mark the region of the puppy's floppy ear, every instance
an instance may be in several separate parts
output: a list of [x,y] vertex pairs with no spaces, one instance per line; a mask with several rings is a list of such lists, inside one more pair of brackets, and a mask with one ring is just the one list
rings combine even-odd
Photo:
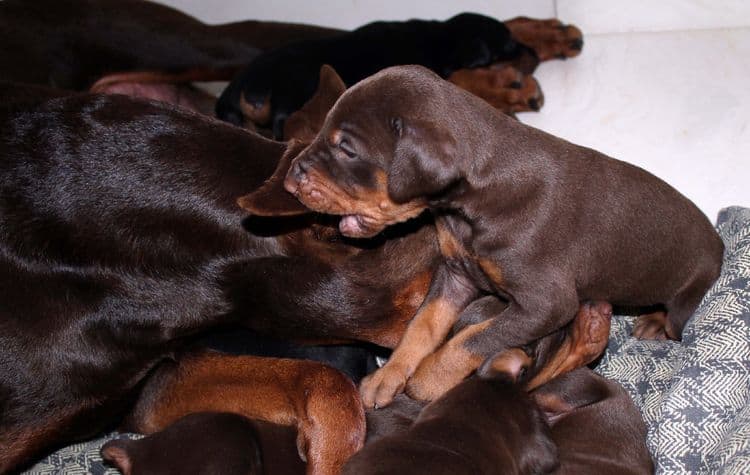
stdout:
[[534,400],[545,413],[549,422],[553,424],[559,419],[576,409],[596,403],[611,396],[611,392],[602,377],[593,373],[590,369],[583,367],[557,377],[530,393]]
[[527,355],[525,351],[519,348],[513,348],[505,350],[486,359],[476,372],[480,378],[488,379],[500,377],[504,377],[514,382],[518,381],[524,374],[525,370],[533,363],[531,357]]
[[345,83],[331,66],[325,64],[321,67],[318,87],[314,95],[305,104],[301,109],[291,114],[284,124],[283,136],[285,140],[296,139],[306,141],[312,141],[320,130],[327,114],[346,89]]
[[458,177],[456,141],[449,131],[431,122],[415,120],[406,121],[400,118],[393,118],[390,122],[392,133],[396,135],[395,149],[388,173],[388,193],[393,202],[402,203],[421,197],[428,197],[438,193],[451,185]]
[[284,180],[293,160],[308,144],[293,140],[288,143],[287,148],[272,176],[265,181],[261,187],[237,200],[238,205],[252,214],[258,216],[291,216],[309,213],[311,211],[303,205],[291,194],[284,187]]
[[101,450],[101,455],[103,459],[116,467],[125,475],[130,475],[132,472],[132,461],[129,451],[132,447],[134,441],[127,439],[116,439],[110,441],[103,446]]

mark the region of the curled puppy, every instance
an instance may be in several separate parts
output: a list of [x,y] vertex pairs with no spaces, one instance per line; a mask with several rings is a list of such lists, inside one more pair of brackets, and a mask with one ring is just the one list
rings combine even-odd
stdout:
[[363,445],[365,436],[364,412],[355,385],[341,373],[320,363],[309,361],[202,353],[183,357],[178,362],[165,364],[150,379],[133,411],[125,423],[123,428],[133,432],[149,434],[163,430],[184,416],[197,412],[233,412],[249,418],[296,428],[298,453],[307,463],[306,474],[336,474],[346,460]]
[[[546,464],[536,469],[562,474],[637,474],[653,472],[653,463],[646,446],[646,427],[638,410],[621,386],[598,375],[584,367],[555,377],[528,394],[523,390],[498,398],[486,398],[466,381],[453,388],[446,396],[427,406],[424,415],[420,413],[425,404],[400,395],[386,408],[367,412],[368,430],[367,446],[346,466],[353,465],[364,473],[394,473],[417,465],[409,459],[416,451],[411,447],[430,444],[430,457],[418,453],[416,461],[424,466],[426,471],[443,473],[427,459],[443,460],[455,455],[456,448],[443,442],[434,444],[430,430],[415,429],[425,417],[433,426],[450,425],[457,447],[467,434],[476,451],[471,453],[457,452],[480,461],[496,457],[496,470],[502,473],[525,473],[522,468],[525,457],[538,455],[538,447],[530,446],[529,453],[511,452],[517,463],[510,463],[505,451],[501,456],[493,448],[512,446],[518,439],[517,427],[525,428],[524,438],[546,433],[534,424],[528,425],[527,417],[529,408],[518,400],[531,401],[544,413],[546,422],[550,427],[549,435],[556,446],[559,464],[556,468]],[[589,361],[602,352],[604,346],[593,347],[574,330],[545,337],[527,350],[507,350],[485,362],[478,372],[480,378],[519,374],[522,369],[531,373],[533,380],[524,384],[527,389],[535,384],[533,375],[554,374],[561,361],[569,360],[571,355],[582,355]],[[605,308],[599,302],[577,316],[574,325],[595,332],[601,328],[597,312]],[[496,425],[490,428],[485,418],[495,416],[495,404],[510,410],[502,421],[494,420]],[[471,436],[476,427],[493,431],[483,439]],[[480,405],[481,411],[470,414],[463,405]],[[455,396],[462,393],[475,398],[470,401]],[[442,407],[442,412],[429,411],[431,407]],[[473,469],[475,461],[471,460],[464,465]],[[533,362],[529,361],[527,351],[534,355]]]
[[401,434],[383,437],[369,444],[348,461],[342,473],[350,475],[408,473],[455,474],[516,474],[547,473],[556,466],[556,450],[542,412],[526,395],[524,389],[514,381],[521,366],[517,366],[513,373],[497,373],[490,369],[483,376],[467,380],[424,408],[411,426]]
[[653,473],[653,463],[646,444],[646,427],[640,413],[625,390],[617,383],[602,377],[587,368],[580,368],[556,378],[532,392],[531,396],[545,412],[551,425],[551,435],[558,449],[560,465],[557,472],[563,474],[634,474]]
[[461,361],[477,361],[508,348],[520,347],[555,331],[572,320],[582,301],[601,300],[628,307],[662,306],[667,310],[663,331],[669,338],[680,339],[682,328],[720,272],[723,244],[707,218],[695,205],[663,181],[637,167],[572,144],[506,117],[484,102],[418,65],[386,69],[347,90],[328,114],[322,129],[311,145],[294,159],[284,182],[286,189],[312,210],[342,216],[338,229],[348,237],[372,237],[388,226],[418,216],[427,208],[434,214],[442,260],[432,279],[430,290],[388,363],[362,384],[362,394],[367,407],[387,405],[406,384],[424,358],[434,351],[443,341],[462,310],[481,295],[497,295],[510,303],[462,348],[474,356],[456,355]]
[[303,474],[306,470],[303,461],[298,457],[295,443],[296,431],[292,426],[284,426],[246,418],[240,415],[231,413],[203,412],[190,414],[178,420],[163,430],[139,440],[121,439],[112,440],[102,447],[102,457],[115,466],[125,475],[175,475],[188,473],[198,475],[220,474],[225,475],[260,475],[266,473],[285,475]]

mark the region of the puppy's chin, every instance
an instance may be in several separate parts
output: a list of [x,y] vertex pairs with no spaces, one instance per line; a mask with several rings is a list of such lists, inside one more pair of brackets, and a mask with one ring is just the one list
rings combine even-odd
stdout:
[[339,222],[339,230],[343,236],[354,238],[370,238],[375,236],[382,231],[383,227],[374,227],[366,222],[362,215],[344,215]]

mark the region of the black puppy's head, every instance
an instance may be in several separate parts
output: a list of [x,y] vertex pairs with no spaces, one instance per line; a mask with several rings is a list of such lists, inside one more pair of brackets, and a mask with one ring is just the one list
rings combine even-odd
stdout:
[[341,233],[350,237],[372,237],[389,225],[415,217],[427,207],[429,198],[447,188],[458,179],[458,172],[454,162],[458,143],[451,114],[465,97],[456,87],[439,78],[435,73],[418,66],[400,66],[386,69],[348,89],[336,103],[327,116],[322,129],[310,146],[294,159],[283,185],[304,204],[315,211],[343,216],[339,226]]

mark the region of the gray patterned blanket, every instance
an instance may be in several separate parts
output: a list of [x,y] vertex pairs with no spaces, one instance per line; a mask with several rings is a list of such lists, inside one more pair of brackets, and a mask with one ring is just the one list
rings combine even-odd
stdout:
[[[641,411],[648,426],[648,444],[656,463],[657,473],[699,473],[750,474],[750,208],[731,207],[719,213],[717,228],[726,246],[722,274],[684,330],[683,342],[638,341],[630,336],[634,319],[622,317],[614,318],[608,350],[597,368],[600,373],[621,383],[628,391]],[[33,467],[28,474],[91,474],[117,473],[102,464],[97,450],[114,435],[66,448],[51,455]]]
[[626,388],[642,412],[648,427],[648,445],[656,463],[657,473],[714,473],[731,474],[750,473],[750,209],[733,207],[721,210],[717,222],[717,228],[726,246],[721,276],[705,297],[695,314],[685,327],[682,342],[640,341],[630,337],[633,319],[615,318],[607,352],[597,369],[602,375],[618,381]]

